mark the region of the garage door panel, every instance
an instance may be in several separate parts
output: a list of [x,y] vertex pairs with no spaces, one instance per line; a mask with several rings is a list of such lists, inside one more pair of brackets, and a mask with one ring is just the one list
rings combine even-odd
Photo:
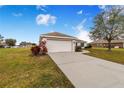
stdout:
[[48,40],[47,43],[48,52],[61,52],[72,51],[71,41],[58,41],[52,40]]

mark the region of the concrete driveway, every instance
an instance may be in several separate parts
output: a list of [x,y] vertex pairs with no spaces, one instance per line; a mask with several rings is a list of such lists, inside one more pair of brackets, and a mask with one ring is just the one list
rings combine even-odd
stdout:
[[85,55],[81,53],[69,52],[66,52],[62,53],[49,53],[50,56],[58,66],[68,78],[72,83],[75,87],[82,88],[96,88],[101,87],[99,88],[108,87],[123,87],[124,89],[124,65],[117,64],[109,61],[104,60],[89,56]]

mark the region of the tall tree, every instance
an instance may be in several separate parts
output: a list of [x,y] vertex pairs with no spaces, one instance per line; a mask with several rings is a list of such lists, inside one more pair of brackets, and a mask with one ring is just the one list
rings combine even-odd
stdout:
[[115,39],[118,39],[122,33],[123,35],[124,33],[124,8],[121,6],[109,6],[94,18],[94,28],[93,26],[92,30],[89,35],[91,39],[96,40],[98,40],[103,39],[108,41],[108,50],[111,51],[111,41]]
[[27,42],[25,41],[23,41],[19,44],[22,46],[26,46]]
[[6,44],[9,46],[15,46],[16,42],[16,40],[14,39],[5,39]]

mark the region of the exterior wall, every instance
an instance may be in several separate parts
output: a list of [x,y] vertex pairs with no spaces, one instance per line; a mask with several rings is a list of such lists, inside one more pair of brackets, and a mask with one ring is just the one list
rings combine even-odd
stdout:
[[[75,40],[70,38],[53,38],[40,36],[39,41],[39,45],[41,41],[43,38],[46,38],[47,40],[46,46],[48,50],[48,52],[74,52],[75,51],[76,43],[77,41],[78,45],[83,45],[82,47],[84,47],[84,43],[85,42]],[[81,44],[82,42],[83,44]]]
[[[100,47],[107,48],[108,47],[108,43],[94,43],[96,44],[91,44],[93,48],[94,47]],[[114,48],[117,46],[120,48],[124,48],[123,45],[123,43],[111,43],[111,47]]]
[[89,43],[84,42],[84,46],[82,47],[86,47],[88,44]]
[[79,42],[77,40],[75,46],[79,46],[84,47],[86,46],[85,42]]
[[48,48],[48,52],[70,52],[74,50],[74,48],[72,44],[72,41],[66,41],[52,40],[47,40],[46,47]]

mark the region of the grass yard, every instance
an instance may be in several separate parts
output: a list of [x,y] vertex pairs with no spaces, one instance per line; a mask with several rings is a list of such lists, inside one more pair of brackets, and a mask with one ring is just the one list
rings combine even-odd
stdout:
[[117,49],[113,48],[111,52],[109,52],[108,53],[107,48],[94,48],[90,49],[86,49],[91,52],[86,54],[88,55],[100,58],[111,61],[122,64],[124,64],[124,49]]
[[0,52],[0,86],[1,88],[5,87],[14,88],[31,88],[55,87],[73,87],[73,85],[71,83],[60,70],[56,65],[49,57],[48,55],[43,56],[33,57],[31,55],[30,49],[23,48],[11,49],[13,48],[7,49],[2,49],[1,47]]

